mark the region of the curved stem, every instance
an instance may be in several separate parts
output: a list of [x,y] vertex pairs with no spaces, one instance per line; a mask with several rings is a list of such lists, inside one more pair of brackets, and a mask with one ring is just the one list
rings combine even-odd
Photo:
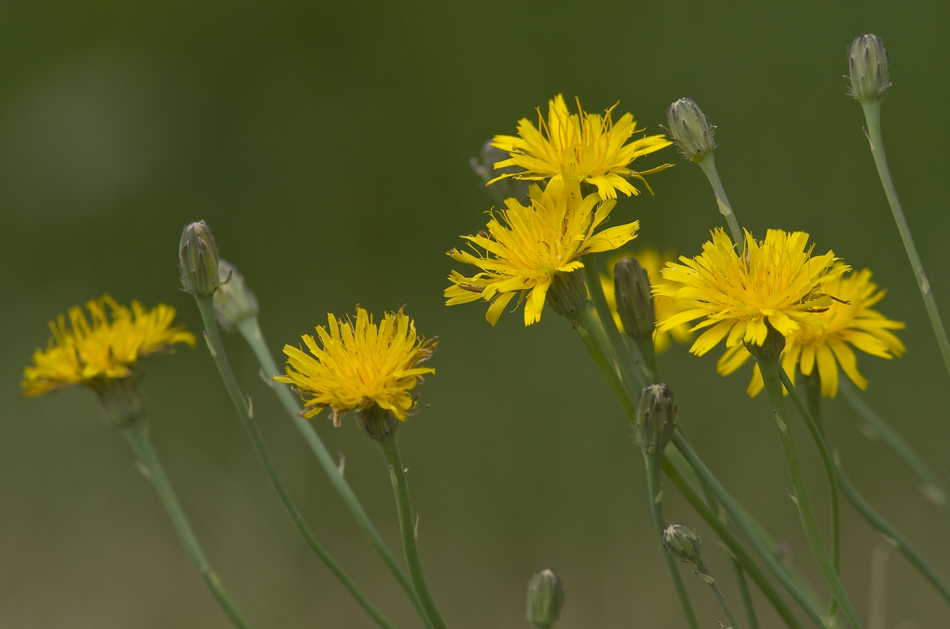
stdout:
[[389,468],[390,475],[396,502],[406,560],[413,583],[427,613],[437,629],[445,629],[445,624],[430,594],[423,572],[417,544],[417,522],[413,523],[413,514],[411,506],[408,486],[395,435],[391,434],[376,442]]
[[282,481],[264,440],[260,427],[254,419],[252,410],[248,402],[249,398],[245,398],[230,367],[213,311],[212,297],[196,297],[204,325],[208,343],[215,363],[237,413],[249,435],[256,452],[262,463],[266,474],[277,494],[280,501],[296,528],[310,548],[327,566],[360,605],[373,619],[383,629],[393,629],[392,623],[372,604],[355,583],[319,543],[310,530]]
[[715,580],[703,562],[700,560],[696,567],[699,573],[710,586],[713,591],[715,596],[727,618],[730,624],[730,629],[737,629],[738,625],[733,614],[730,609],[729,606]]
[[428,629],[435,629],[412,584],[385,543],[362,506],[358,498],[343,476],[322,440],[307,420],[300,415],[301,408],[291,389],[286,384],[274,382],[271,377],[280,373],[263,336],[256,318],[248,318],[241,322],[237,327],[257,358],[269,384],[318,461],[359,527],[395,578],[410,600]]
[[588,303],[587,307],[580,312],[574,326],[615,396],[630,420],[634,422],[635,412],[635,407],[620,377],[612,365],[602,339],[598,339],[597,332],[599,325],[592,315],[593,304]]
[[166,474],[150,439],[146,419],[140,419],[123,427],[123,432],[139,459],[148,472],[148,476],[180,539],[189,558],[199,572],[211,592],[233,624],[240,629],[251,629],[250,625],[228,596],[215,572],[211,568],[195,535],[184,511]]
[[910,262],[941,352],[948,374],[950,374],[950,343],[936,304],[931,287],[925,273],[895,189],[886,160],[881,133],[880,122],[881,101],[863,101],[862,105],[867,123],[867,133],[876,168],[883,187],[907,255]]
[[697,162],[706,176],[715,194],[720,212],[725,218],[735,244],[741,247],[743,242],[742,232],[737,221],[720,180],[715,164],[714,154],[711,152]]

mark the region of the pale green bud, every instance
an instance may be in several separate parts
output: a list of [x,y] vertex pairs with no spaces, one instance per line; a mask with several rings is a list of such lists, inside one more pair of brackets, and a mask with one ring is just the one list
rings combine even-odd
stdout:
[[676,523],[668,526],[663,533],[663,544],[667,551],[675,558],[683,562],[695,565],[699,563],[701,543],[701,538],[695,530],[683,523]]
[[252,291],[247,287],[244,278],[233,265],[222,259],[219,262],[219,277],[220,285],[214,294],[213,303],[215,315],[223,328],[228,331],[233,331],[238,324],[249,318],[257,316],[259,310],[256,298]]
[[636,433],[639,444],[647,454],[664,451],[673,436],[675,428],[677,408],[673,400],[672,392],[667,385],[663,383],[649,386],[642,390],[638,398],[635,416],[636,422]]
[[554,571],[547,569],[532,576],[528,586],[527,607],[527,618],[538,629],[550,629],[558,620],[564,601],[564,593],[562,583],[559,577]]
[[179,249],[179,264],[182,286],[184,291],[195,296],[211,296],[220,284],[218,276],[219,253],[215,240],[204,220],[187,225],[182,232]]
[[623,258],[614,267],[614,281],[616,305],[625,333],[636,340],[648,340],[652,342],[652,338],[655,327],[655,307],[648,275],[645,269],[633,258]]
[[714,151],[716,145],[713,138],[716,127],[710,123],[710,121],[691,98],[682,98],[673,103],[667,110],[668,131],[680,149],[684,156],[693,161],[698,161]]
[[872,34],[865,34],[855,39],[849,47],[849,64],[851,84],[851,95],[860,102],[873,101],[879,101],[883,99],[891,84],[889,78],[889,56],[880,38]]

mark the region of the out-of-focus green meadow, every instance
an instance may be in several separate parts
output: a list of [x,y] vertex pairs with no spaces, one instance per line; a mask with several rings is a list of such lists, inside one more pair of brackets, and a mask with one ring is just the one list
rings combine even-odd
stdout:
[[[514,132],[516,122],[559,92],[596,112],[617,102],[654,133],[673,99],[692,96],[718,126],[717,164],[741,224],[761,236],[768,227],[805,230],[857,268],[869,267],[888,294],[878,309],[907,324],[905,358],[888,362],[862,354],[858,365],[871,382],[867,397],[942,476],[950,466],[949,387],[920,297],[874,170],[859,104],[846,96],[846,45],[863,32],[878,33],[891,53],[893,89],[883,105],[883,133],[894,178],[941,308],[950,317],[950,177],[948,7],[934,2],[713,6],[678,3],[248,3],[197,2],[154,5],[98,1],[7,3],[0,11],[0,331],[0,628],[228,627],[185,555],[119,431],[105,424],[91,392],[73,389],[31,401],[18,397],[18,380],[35,347],[46,345],[48,319],[107,291],[121,302],[170,303],[193,331],[201,332],[194,300],[178,290],[176,247],[183,224],[204,218],[259,298],[263,329],[274,351],[358,303],[376,313],[404,305],[424,335],[440,337],[432,376],[419,391],[427,407],[400,430],[429,581],[450,628],[524,628],[524,592],[530,574],[551,566],[566,583],[562,629],[683,626],[650,523],[641,458],[622,413],[568,323],[547,310],[540,324],[525,330],[519,312],[487,325],[482,304],[445,308],[442,293],[460,235],[482,229],[491,201],[467,163],[492,134]],[[298,537],[264,477],[202,342],[196,349],[148,359],[142,367],[154,438],[208,553],[229,590],[258,627],[371,627],[371,622]],[[717,351],[699,360],[678,345],[659,357],[694,443],[721,480],[792,550],[796,566],[820,581],[801,532],[766,401],[745,396],[750,368],[724,380],[714,372]],[[420,624],[258,374],[256,361],[238,337],[228,337],[228,351],[286,481],[319,538],[401,628]],[[864,438],[842,400],[826,405],[830,432],[855,483],[950,577],[949,523],[917,493],[912,476],[882,444]],[[702,173],[670,148],[634,163],[643,169],[669,160],[677,166],[649,178],[656,195],[620,200],[617,218],[641,220],[640,243],[694,255],[720,217]],[[399,545],[391,487],[377,451],[349,420],[337,431],[324,415],[313,421],[332,451],[346,454],[346,476],[395,551]],[[888,567],[887,627],[947,627],[950,610],[894,550]],[[863,616],[868,610],[871,552],[882,540],[844,507],[843,578]],[[707,539],[705,558],[738,608],[725,554],[674,490],[668,490],[666,516],[693,523]],[[827,491],[816,452],[799,430],[809,481],[827,522]],[[704,583],[683,571],[705,628],[722,617]],[[762,602],[763,627],[778,626]]]

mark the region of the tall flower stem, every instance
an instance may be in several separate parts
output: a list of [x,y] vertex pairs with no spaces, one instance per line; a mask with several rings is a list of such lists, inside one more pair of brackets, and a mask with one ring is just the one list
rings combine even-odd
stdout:
[[799,466],[797,450],[790,429],[784,401],[781,377],[782,370],[777,357],[769,360],[759,359],[758,363],[771,403],[782,447],[783,453],[794,490],[794,496],[807,542],[825,580],[841,608],[850,626],[854,629],[860,628],[861,624],[856,611],[848,596],[831,560],[825,549],[809,493]]
[[911,265],[938,343],[948,374],[950,374],[950,342],[940,317],[930,284],[925,273],[899,200],[888,167],[881,134],[880,119],[881,100],[864,100],[862,104],[867,124],[867,133],[875,165]]
[[213,359],[239,417],[250,437],[255,450],[263,465],[266,474],[277,494],[280,501],[296,528],[312,551],[321,559],[360,605],[373,619],[383,629],[393,629],[393,625],[372,603],[339,565],[315,538],[282,481],[264,440],[260,427],[255,420],[248,400],[242,392],[230,366],[221,338],[217,322],[214,316],[212,297],[200,297],[196,297],[201,314]]
[[721,182],[715,163],[714,154],[711,152],[697,162],[706,176],[715,194],[720,212],[725,218],[735,244],[741,247],[743,240],[742,231],[733,212]]
[[280,373],[264,338],[256,317],[250,317],[238,324],[237,328],[254,353],[269,384],[294,424],[317,459],[334,488],[338,493],[359,527],[395,578],[410,600],[428,629],[435,629],[429,618],[415,589],[396,559],[383,540],[357,497],[343,476],[332,456],[319,436],[307,420],[300,415],[301,408],[290,387],[281,383],[273,382],[271,377]]
[[392,433],[376,442],[388,466],[396,502],[405,556],[410,575],[424,607],[429,617],[437,629],[445,629],[445,624],[430,594],[424,575],[419,554],[417,539],[418,534],[417,522],[413,522],[413,514],[411,506],[408,486],[395,435]]
[[146,420],[142,418],[123,427],[123,433],[148,473],[148,477],[156,491],[188,556],[211,592],[233,624],[240,629],[250,629],[251,625],[241,614],[224,589],[216,573],[212,570],[160,461],[151,441]]
[[737,629],[738,625],[730,608],[715,580],[704,563],[700,560],[696,567],[698,572],[710,586],[715,596],[727,618],[730,624],[730,629]]

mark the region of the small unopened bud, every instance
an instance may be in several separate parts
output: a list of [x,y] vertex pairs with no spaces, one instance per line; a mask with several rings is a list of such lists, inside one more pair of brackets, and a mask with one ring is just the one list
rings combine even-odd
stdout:
[[701,539],[698,533],[688,525],[681,523],[675,523],[668,526],[663,533],[663,544],[667,551],[675,558],[683,562],[695,565],[699,563],[701,543]]
[[558,620],[564,601],[564,592],[560,578],[554,571],[547,569],[532,576],[528,586],[527,607],[527,618],[537,629],[550,629]]
[[[481,160],[472,156],[469,161],[471,168],[482,180],[486,184],[502,174],[519,172],[523,170],[517,166],[508,166],[495,170],[494,164],[510,159],[511,153],[492,145],[492,140],[488,140],[483,146],[481,152]],[[524,205],[529,204],[529,182],[511,177],[507,177],[496,181],[486,188],[495,200],[501,204],[508,198],[514,198]]]
[[546,303],[556,313],[569,319],[573,319],[585,306],[588,300],[588,291],[581,272],[575,271],[568,273],[556,273],[547,293]]
[[768,330],[766,338],[761,345],[757,345],[747,342],[746,347],[752,356],[758,360],[768,361],[777,360],[784,349],[786,342],[784,336],[780,333],[767,321],[765,323]]
[[636,433],[638,442],[647,454],[663,451],[673,437],[675,427],[677,408],[673,400],[672,392],[667,385],[663,383],[649,386],[642,390],[637,402],[636,413]]
[[614,281],[617,310],[624,328],[624,332],[636,340],[652,340],[653,333],[655,328],[655,307],[648,275],[645,269],[633,258],[623,258],[614,266]]
[[400,422],[392,413],[374,404],[371,407],[357,410],[357,422],[365,435],[376,441],[380,441],[393,434],[394,434]]
[[714,151],[716,145],[713,138],[716,127],[710,123],[710,121],[691,98],[682,98],[673,103],[667,111],[668,130],[685,157],[693,161],[698,161]]
[[210,229],[204,221],[198,221],[187,225],[182,232],[179,248],[179,263],[182,286],[184,291],[195,296],[209,296],[213,294],[220,284],[218,273],[219,257],[218,248]]
[[860,102],[879,101],[883,99],[891,84],[889,80],[889,56],[880,38],[872,34],[865,34],[855,39],[849,47],[849,65],[851,84],[851,95]]
[[219,260],[219,289],[214,293],[213,304],[216,317],[224,329],[232,332],[238,324],[249,318],[257,316],[259,309],[255,295],[247,287],[244,278],[233,265],[223,259]]

